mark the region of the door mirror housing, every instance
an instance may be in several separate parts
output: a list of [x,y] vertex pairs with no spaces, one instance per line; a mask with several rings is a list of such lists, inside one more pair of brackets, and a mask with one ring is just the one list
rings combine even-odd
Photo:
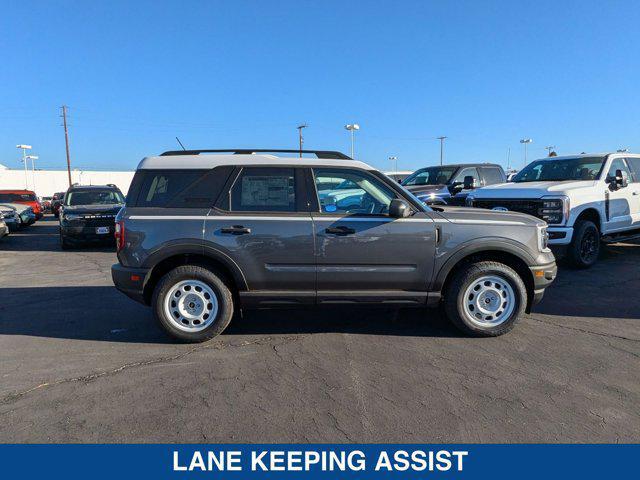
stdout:
[[471,176],[466,176],[464,177],[463,188],[466,190],[473,189],[477,188],[477,181],[475,177]]
[[410,216],[411,212],[411,208],[409,206],[404,200],[398,199],[393,199],[389,206],[389,216],[393,218],[404,218]]
[[614,182],[617,188],[624,188],[628,186],[628,177],[627,172],[619,169],[616,170],[615,180]]

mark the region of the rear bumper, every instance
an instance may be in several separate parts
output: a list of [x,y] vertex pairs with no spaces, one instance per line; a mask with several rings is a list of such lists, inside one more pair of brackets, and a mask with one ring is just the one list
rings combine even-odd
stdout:
[[540,302],[543,298],[545,289],[554,281],[557,275],[557,264],[554,262],[548,264],[530,267],[532,273],[534,284],[534,289],[531,304],[533,306]]
[[125,267],[118,263],[111,266],[112,279],[116,288],[120,291],[134,300],[144,304],[146,303],[144,297],[144,289],[150,269],[131,268]]

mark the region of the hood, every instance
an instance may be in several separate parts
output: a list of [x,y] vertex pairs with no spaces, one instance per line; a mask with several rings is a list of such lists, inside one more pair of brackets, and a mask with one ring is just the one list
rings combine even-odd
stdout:
[[6,208],[15,210],[18,213],[22,213],[22,212],[31,208],[29,205],[14,203],[0,203],[0,209]]
[[88,205],[66,206],[63,207],[64,213],[81,214],[117,214],[123,206],[122,204],[111,204],[109,205]]
[[534,226],[541,225],[545,225],[544,221],[535,217],[523,213],[513,212],[499,212],[490,210],[475,208],[444,206],[439,206],[437,212],[444,218],[452,223],[469,224],[482,224]]
[[414,196],[423,196],[431,194],[442,195],[444,194],[449,195],[450,193],[446,185],[412,185],[403,187],[411,192]]
[[560,182],[556,181],[524,182],[518,183],[512,182],[494,185],[477,189],[471,195],[475,198],[539,198],[546,195],[558,195],[581,189],[590,189],[596,186],[596,181],[588,180],[590,181],[564,181]]

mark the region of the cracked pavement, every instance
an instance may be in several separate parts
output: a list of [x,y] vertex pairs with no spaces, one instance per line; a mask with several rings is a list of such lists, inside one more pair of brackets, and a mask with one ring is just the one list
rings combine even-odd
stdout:
[[154,324],[151,311],[114,290],[109,269],[116,256],[108,247],[64,252],[58,248],[56,222],[50,217],[28,229],[0,241],[0,442],[602,442],[639,442],[640,434],[640,244],[608,246],[599,264],[587,271],[573,271],[561,265],[559,277],[540,305],[506,336],[492,339],[463,338],[434,311],[372,309],[255,311],[236,318],[226,333],[206,344],[176,345]]

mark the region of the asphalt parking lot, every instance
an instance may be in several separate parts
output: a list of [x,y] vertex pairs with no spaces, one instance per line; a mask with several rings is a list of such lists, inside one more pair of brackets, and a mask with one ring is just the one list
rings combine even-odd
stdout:
[[223,336],[200,346],[175,344],[155,325],[150,310],[126,298],[113,288],[109,272],[116,255],[110,248],[93,248],[64,252],[58,247],[57,222],[51,217],[0,242],[0,442],[640,442],[640,243],[609,246],[599,264],[588,271],[573,271],[564,267],[543,302],[508,335],[491,339],[463,338],[432,310],[297,310],[251,312],[238,319]]

